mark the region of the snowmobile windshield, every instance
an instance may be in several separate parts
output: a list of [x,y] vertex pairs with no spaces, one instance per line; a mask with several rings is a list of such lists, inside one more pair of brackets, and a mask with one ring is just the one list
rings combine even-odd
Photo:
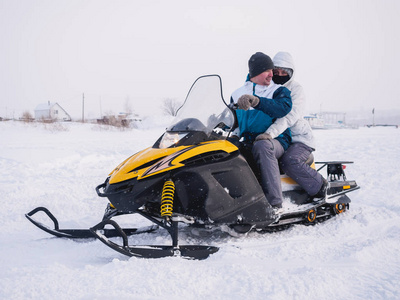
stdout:
[[191,132],[195,131],[204,133],[208,139],[226,139],[228,134],[234,123],[234,115],[224,100],[222,94],[222,85],[221,78],[217,75],[208,75],[199,77],[192,86],[183,105],[178,109],[176,118],[171,126],[167,128],[167,132]]

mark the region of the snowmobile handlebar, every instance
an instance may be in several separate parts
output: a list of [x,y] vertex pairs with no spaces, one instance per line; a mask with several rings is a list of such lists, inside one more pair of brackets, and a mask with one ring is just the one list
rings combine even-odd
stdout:
[[237,103],[231,103],[227,106],[232,110],[236,110],[240,108],[239,107]]

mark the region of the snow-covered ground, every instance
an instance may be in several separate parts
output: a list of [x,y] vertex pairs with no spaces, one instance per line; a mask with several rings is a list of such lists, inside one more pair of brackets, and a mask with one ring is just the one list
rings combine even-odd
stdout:
[[[200,262],[176,257],[158,259],[143,259],[126,257],[115,252],[97,240],[79,241],[55,238],[33,226],[23,215],[38,206],[45,206],[55,214],[63,228],[89,228],[101,220],[107,200],[97,196],[94,188],[103,182],[110,171],[128,156],[152,144],[163,132],[163,126],[121,131],[117,129],[108,130],[92,124],[65,123],[60,126],[14,122],[0,122],[0,187],[2,215],[0,219],[0,299],[205,299],[400,299],[400,130],[393,128],[369,128],[315,131],[319,147],[315,155],[316,161],[331,160],[350,160],[355,162],[346,169],[348,179],[356,179],[361,189],[349,195],[352,200],[350,210],[323,223],[312,226],[299,225],[278,233],[262,234],[253,233],[237,238],[221,234],[199,238],[188,233],[186,243],[214,244],[220,247],[219,252]],[[153,239],[162,244],[167,237],[164,232],[135,237],[139,243],[148,243]],[[148,222],[133,216],[137,226]],[[181,236],[180,241],[184,245],[185,236]]]

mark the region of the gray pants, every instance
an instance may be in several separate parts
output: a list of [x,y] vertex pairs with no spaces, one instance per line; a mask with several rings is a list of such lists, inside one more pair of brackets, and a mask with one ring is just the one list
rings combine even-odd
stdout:
[[323,179],[322,175],[318,173],[315,169],[311,168],[306,162],[310,155],[313,149],[302,143],[293,143],[285,152],[280,159],[282,169],[285,173],[299,184],[310,196],[314,196],[321,188],[323,183]]
[[256,162],[261,174],[261,185],[265,195],[267,199],[271,205],[278,205],[282,204],[282,190],[280,178],[280,174],[278,160],[283,154],[284,150],[282,146],[279,141],[274,139],[270,140],[264,140],[256,141],[253,146],[252,151],[253,156]]

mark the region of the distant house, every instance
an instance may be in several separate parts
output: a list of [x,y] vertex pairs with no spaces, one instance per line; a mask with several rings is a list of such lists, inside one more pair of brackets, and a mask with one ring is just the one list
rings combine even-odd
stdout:
[[312,129],[325,129],[325,122],[323,118],[320,115],[316,114],[311,114],[307,116],[304,116],[304,119],[307,120],[310,125]]
[[321,112],[316,114],[311,114],[304,117],[309,123],[312,129],[331,129],[350,128],[354,129],[358,128],[358,125],[352,124],[346,124],[346,113],[342,112]]
[[39,104],[35,109],[35,119],[38,120],[45,120],[64,121],[71,121],[71,118],[69,114],[57,103],[53,103],[49,102],[43,104]]

